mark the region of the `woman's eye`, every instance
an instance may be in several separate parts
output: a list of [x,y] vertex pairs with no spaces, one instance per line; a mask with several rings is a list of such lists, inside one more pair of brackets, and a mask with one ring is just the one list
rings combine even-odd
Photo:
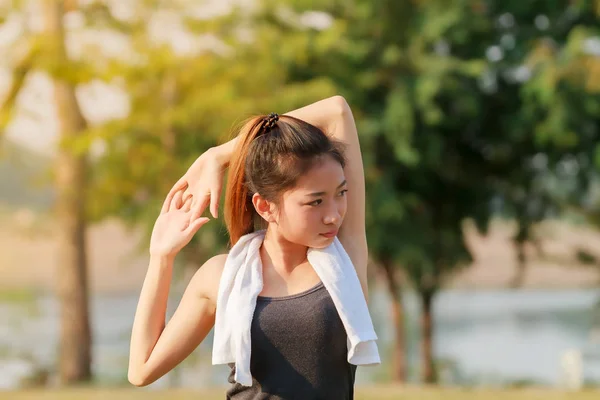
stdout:
[[[322,202],[321,198],[310,203],[307,204],[311,206],[316,206],[320,204]],[[340,192],[340,197],[345,195],[345,193],[349,190],[345,189]]]

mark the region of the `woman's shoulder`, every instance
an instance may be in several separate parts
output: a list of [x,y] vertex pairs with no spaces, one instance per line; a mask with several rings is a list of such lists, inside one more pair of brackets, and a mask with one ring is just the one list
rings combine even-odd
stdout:
[[228,253],[215,255],[209,259],[196,271],[189,284],[189,288],[195,292],[198,296],[207,298],[216,304],[216,303],[221,276],[223,271]]

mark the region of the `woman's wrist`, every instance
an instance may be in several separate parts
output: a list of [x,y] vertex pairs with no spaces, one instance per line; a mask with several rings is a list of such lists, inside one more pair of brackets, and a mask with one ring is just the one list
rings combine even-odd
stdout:
[[211,148],[211,151],[213,151],[218,162],[225,167],[228,166],[238,140],[237,137],[221,145]]
[[150,251],[150,264],[160,265],[161,267],[165,267],[172,266],[176,257],[176,253],[169,253],[158,251]]

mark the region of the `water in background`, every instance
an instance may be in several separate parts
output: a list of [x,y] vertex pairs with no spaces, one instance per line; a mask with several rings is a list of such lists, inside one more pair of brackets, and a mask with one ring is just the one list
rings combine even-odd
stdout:
[[[585,351],[584,374],[587,380],[600,381],[600,360],[590,355],[600,353],[600,344],[593,340],[594,324],[597,319],[600,292],[593,290],[544,291],[538,290],[506,291],[441,291],[434,302],[434,321],[435,325],[434,354],[442,368],[441,381],[452,384],[476,384],[499,385],[518,382],[529,382],[551,385],[559,384],[561,377],[560,359],[566,350],[577,349]],[[59,327],[57,302],[52,296],[41,296],[28,305],[13,303],[0,305],[0,370],[0,388],[16,387],[20,378],[31,370],[33,363],[53,369],[55,360]],[[125,384],[130,334],[138,293],[127,295],[96,296],[92,299],[93,349],[94,371],[99,381],[108,384]],[[212,333],[183,364],[152,385],[156,387],[171,386],[201,387],[211,385],[227,385],[228,366],[211,366]],[[389,298],[384,291],[372,290],[370,298],[370,309],[379,337],[379,347],[383,362],[381,366],[357,368],[357,385],[384,380],[389,376],[388,356],[393,332],[389,320]],[[412,365],[418,368],[419,352],[419,333],[418,318],[420,311],[418,299],[414,293],[406,293],[403,298],[407,315],[408,355]],[[170,301],[168,314],[172,315],[181,295],[175,291]],[[414,369],[409,372],[413,381],[417,380],[418,370]]]

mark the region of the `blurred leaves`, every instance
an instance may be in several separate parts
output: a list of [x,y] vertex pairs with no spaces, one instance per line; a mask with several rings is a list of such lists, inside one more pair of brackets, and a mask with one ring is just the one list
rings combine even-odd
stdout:
[[[113,215],[150,229],[161,202],[171,186],[200,153],[230,137],[236,124],[254,113],[283,112],[340,92],[352,106],[359,127],[368,187],[369,246],[374,259],[388,257],[411,273],[416,284],[425,280],[438,287],[455,266],[462,266],[471,259],[464,244],[462,224],[470,218],[484,232],[491,216],[499,213],[516,218],[526,233],[533,224],[560,212],[565,203],[577,204],[579,210],[592,212],[597,203],[589,188],[597,178],[600,99],[599,1],[503,1],[462,0],[449,3],[441,0],[418,1],[366,0],[313,2],[301,0],[259,1],[251,8],[241,4],[212,11],[191,1],[165,2],[150,0],[131,3],[128,18],[102,0],[77,4],[84,23],[73,34],[89,30],[109,31],[125,43],[126,52],[112,54],[90,45],[66,65],[54,63],[53,58],[37,51],[13,65],[13,84],[17,93],[27,70],[41,69],[79,85],[99,80],[127,94],[129,107],[127,117],[89,126],[84,137],[64,144],[81,153],[99,147],[90,170],[89,216],[93,221]],[[152,25],[177,26],[177,40],[158,39]],[[14,96],[8,95],[0,115],[4,124],[10,119]],[[214,235],[224,237],[223,225],[211,224]],[[31,34],[32,50],[37,39]]]

